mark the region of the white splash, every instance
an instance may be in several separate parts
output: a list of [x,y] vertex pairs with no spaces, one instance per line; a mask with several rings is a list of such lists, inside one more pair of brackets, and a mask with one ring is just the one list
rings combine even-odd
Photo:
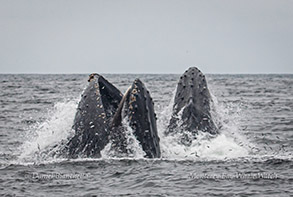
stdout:
[[143,150],[139,142],[135,136],[134,137],[134,132],[132,128],[129,125],[129,121],[125,119],[124,119],[122,123],[124,125],[126,125],[126,133],[127,145],[128,155],[131,157],[138,158],[136,159],[144,158],[145,154],[146,154]]
[[[158,134],[160,138],[160,145],[163,159],[217,159],[221,160],[249,156],[250,149],[255,146],[246,139],[238,125],[240,107],[228,107],[223,104],[219,104],[216,98],[212,95],[213,102],[212,111],[212,116],[216,123],[222,125],[221,130],[219,135],[215,137],[211,137],[208,133],[199,133],[196,140],[195,139],[189,147],[178,143],[178,136],[165,136],[164,133],[168,125],[173,110],[174,100],[176,90],[174,90],[171,100],[168,106],[165,107],[158,117],[157,125],[158,129]],[[73,122],[76,111],[78,100],[56,103],[53,109],[48,113],[48,117],[45,121],[34,126],[32,130],[33,135],[30,135],[30,138],[20,148],[21,152],[19,159],[34,161],[35,159],[35,153],[39,153],[49,147],[60,144],[63,140],[67,140],[68,137],[73,134],[72,127]],[[122,122],[126,129],[127,147],[128,152],[125,158],[143,159],[145,154],[140,144],[134,135],[132,130],[129,125],[126,119]],[[101,151],[102,159],[111,159],[120,158],[122,157],[111,151],[111,142]],[[46,160],[51,160],[55,158],[46,158]]]
[[19,159],[26,159],[32,157],[37,153],[42,151],[48,147],[54,145],[60,144],[62,140],[66,140],[69,135],[71,134],[72,130],[72,126],[76,110],[77,101],[66,101],[62,102],[55,103],[53,110],[48,113],[48,117],[46,121],[37,124],[33,126],[29,132],[32,133],[28,137],[27,141],[20,147],[21,155],[20,153]]
[[169,136],[164,139],[165,143],[162,147],[163,156],[164,158],[187,159],[194,159],[217,160],[228,159],[247,156],[248,154],[248,150],[236,143],[234,139],[225,135],[226,134],[221,134],[214,138],[212,138],[206,133],[200,133],[190,146],[186,146],[182,144],[178,143],[178,138],[175,136]]
[[127,119],[123,119],[122,122],[122,124],[125,129],[125,131],[127,147],[126,146],[127,151],[126,155],[120,155],[113,150],[111,148],[112,143],[111,140],[101,152],[102,158],[106,159],[115,158],[121,158],[121,156],[123,157],[140,159],[144,158],[145,154],[139,142],[136,138],[133,133],[134,133],[132,129],[129,125],[129,121]]
[[[165,137],[164,132],[167,128],[171,116],[174,103],[175,92],[173,92],[173,96],[169,104],[160,114],[160,118],[158,121],[158,127],[160,139],[161,139],[160,144],[163,158],[172,159],[203,159],[207,160],[211,159],[214,160],[229,159],[248,156],[250,151],[250,147],[254,147],[241,133],[241,131],[238,126],[238,117],[240,108],[235,107],[239,110],[231,112],[230,109],[225,106],[219,104],[216,98],[212,95],[213,104],[211,105],[212,111],[212,117],[216,124],[221,125],[220,134],[215,137],[207,133],[201,132],[197,135],[197,139],[193,140],[192,144],[190,146],[186,146],[180,143],[179,144],[180,135],[166,136]],[[189,133],[184,131],[183,131],[183,133]]]

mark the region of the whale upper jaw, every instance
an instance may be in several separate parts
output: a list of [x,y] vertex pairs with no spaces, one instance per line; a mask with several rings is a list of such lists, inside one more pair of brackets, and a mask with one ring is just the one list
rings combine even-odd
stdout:
[[211,115],[211,108],[210,106],[212,101],[210,93],[208,89],[207,84],[205,77],[201,71],[195,67],[191,67],[181,76],[177,86],[174,102],[173,108],[173,112],[171,117],[167,131],[165,131],[165,134],[169,134],[176,133],[183,131],[191,133],[194,137],[199,131],[208,132],[214,134],[218,133],[217,127],[213,121]]

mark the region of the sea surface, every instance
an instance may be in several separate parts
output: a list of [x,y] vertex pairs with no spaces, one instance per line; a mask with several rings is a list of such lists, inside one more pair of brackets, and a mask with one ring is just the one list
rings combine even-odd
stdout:
[[221,127],[220,134],[214,138],[210,138],[202,132],[189,148],[179,144],[176,137],[166,137],[162,134],[167,125],[172,109],[174,94],[180,75],[126,74],[104,74],[105,77],[123,92],[127,89],[135,78],[140,78],[149,90],[153,98],[158,119],[157,124],[161,141],[162,159],[144,159],[139,145],[133,146],[134,154],[123,158],[108,154],[107,150],[103,150],[101,159],[68,159],[54,156],[54,152],[64,144],[73,133],[71,129],[77,106],[83,91],[87,84],[88,75],[71,75],[1,74],[0,80],[0,196],[145,196],[293,196],[293,75],[206,75],[209,89],[213,96],[213,102],[212,113],[215,120]]

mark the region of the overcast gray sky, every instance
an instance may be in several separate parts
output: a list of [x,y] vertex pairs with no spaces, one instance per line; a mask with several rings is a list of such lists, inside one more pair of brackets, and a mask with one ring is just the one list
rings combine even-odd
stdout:
[[293,73],[293,0],[150,0],[79,0],[0,0],[0,73],[89,73],[93,72],[104,73],[181,73],[189,66],[196,65],[205,73]]

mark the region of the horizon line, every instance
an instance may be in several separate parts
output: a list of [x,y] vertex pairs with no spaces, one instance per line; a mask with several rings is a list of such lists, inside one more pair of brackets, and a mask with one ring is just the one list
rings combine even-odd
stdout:
[[[92,73],[96,73],[97,72],[79,73],[49,73],[51,72],[45,73],[41,73],[36,72],[28,73],[20,73],[22,72],[16,73],[9,72],[5,73],[0,73],[0,75],[35,75],[33,74],[40,75],[88,75]],[[292,75],[293,73],[205,73],[205,75]],[[142,73],[126,73],[128,72],[122,73],[114,73],[102,72],[99,74],[120,74],[124,75],[131,74],[131,75],[136,74],[143,75],[141,74],[159,75],[172,75],[183,74],[181,73],[148,73],[150,72]]]

